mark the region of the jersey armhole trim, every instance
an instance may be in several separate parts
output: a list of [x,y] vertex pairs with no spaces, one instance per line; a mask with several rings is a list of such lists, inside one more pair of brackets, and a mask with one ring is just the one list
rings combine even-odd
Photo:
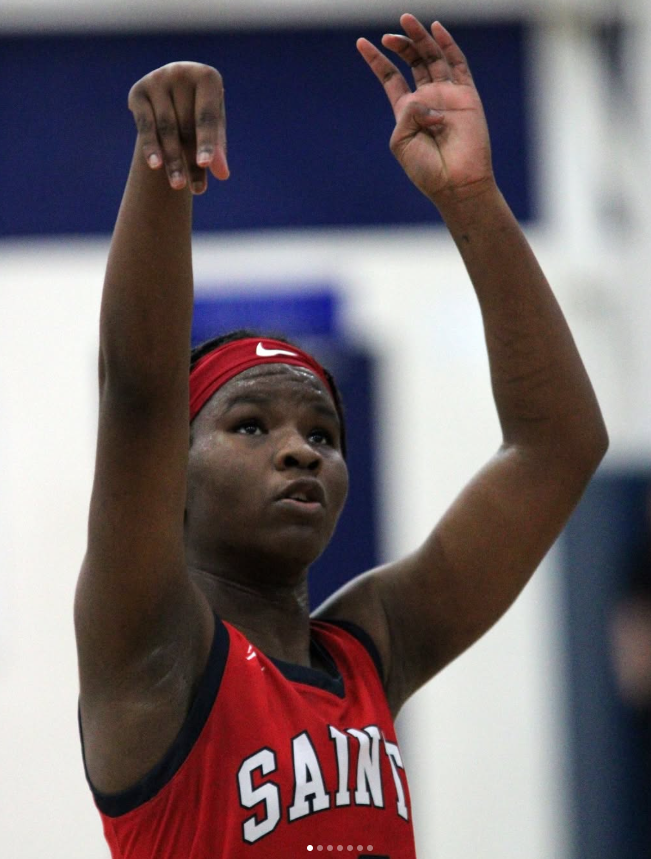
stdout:
[[173,778],[191,753],[210,715],[217,696],[228,656],[230,640],[227,630],[220,618],[215,614],[215,631],[207,662],[189,711],[174,741],[158,763],[134,785],[122,791],[114,793],[104,793],[96,789],[91,782],[86,765],[80,710],[78,717],[85,775],[98,810],[107,817],[116,818],[136,809],[157,795]]
[[371,657],[373,661],[381,682],[384,686],[384,673],[382,660],[378,649],[373,639],[364,629],[352,621],[327,618],[327,620],[320,620],[321,623],[330,624],[337,626],[354,636],[364,647]]

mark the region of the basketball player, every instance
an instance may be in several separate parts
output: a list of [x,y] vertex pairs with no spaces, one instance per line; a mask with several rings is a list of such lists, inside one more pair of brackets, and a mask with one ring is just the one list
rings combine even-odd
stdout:
[[341,408],[330,374],[295,344],[263,337],[237,336],[203,351],[187,377],[192,303],[191,234],[192,193],[204,192],[208,170],[220,181],[228,176],[222,79],[213,68],[184,61],[153,71],[133,86],[128,100],[138,129],[135,152],[110,251],[101,311],[99,432],[87,551],[78,585],[75,610],[81,682],[80,716],[87,773],[114,859],[288,859],[305,855],[309,845],[397,859],[415,859],[410,797],[392,720],[409,697],[484,633],[511,605],[554,540],[606,450],[607,437],[595,396],[563,316],[525,239],[494,182],[486,121],[466,60],[453,39],[438,22],[428,30],[410,14],[401,16],[402,35],[386,35],[381,43],[411,66],[415,89],[375,46],[361,38],[357,48],[384,87],[396,119],[390,148],[416,187],[438,207],[467,267],[483,315],[495,402],[504,437],[500,448],[411,555],[360,576],[309,615],[306,580],[309,566],[328,544],[347,493]]

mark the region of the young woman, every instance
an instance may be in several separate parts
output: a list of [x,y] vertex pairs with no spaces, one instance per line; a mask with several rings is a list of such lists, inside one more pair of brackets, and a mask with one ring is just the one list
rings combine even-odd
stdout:
[[382,45],[410,64],[414,92],[394,65],[368,41],[360,39],[357,47],[384,87],[397,120],[390,147],[412,181],[438,208],[465,262],[481,308],[503,444],[411,556],[359,576],[310,615],[306,587],[308,568],[328,543],[347,494],[341,408],[333,381],[314,359],[290,343],[249,335],[207,348],[188,374],[188,348],[192,309],[191,194],[205,191],[207,170],[220,180],[228,179],[222,80],[215,69],[194,63],[174,63],[152,72],[132,87],[129,100],[139,135],[110,251],[101,312],[99,433],[87,552],[79,580],[75,611],[81,682],[80,715],[86,767],[113,856],[122,859],[255,859],[304,855],[309,845],[400,859],[415,857],[409,794],[392,720],[408,697],[483,634],[513,602],[564,524],[605,451],[608,442],[596,399],[563,316],[524,237],[494,182],[485,116],[466,61],[450,34],[437,22],[428,30],[411,15],[403,15],[404,35],[385,35]]

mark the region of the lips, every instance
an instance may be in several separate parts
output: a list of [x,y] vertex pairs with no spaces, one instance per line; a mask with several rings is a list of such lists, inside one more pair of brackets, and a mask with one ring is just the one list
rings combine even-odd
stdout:
[[304,478],[292,482],[286,485],[275,500],[291,500],[300,503],[325,505],[325,493],[320,482],[315,479]]

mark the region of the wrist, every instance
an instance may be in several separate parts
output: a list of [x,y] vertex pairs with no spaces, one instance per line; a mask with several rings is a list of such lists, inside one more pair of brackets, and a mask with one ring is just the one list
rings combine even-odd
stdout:
[[492,174],[485,179],[465,186],[447,189],[430,199],[437,208],[449,229],[453,232],[455,227],[465,230],[495,212],[502,209],[506,204]]

